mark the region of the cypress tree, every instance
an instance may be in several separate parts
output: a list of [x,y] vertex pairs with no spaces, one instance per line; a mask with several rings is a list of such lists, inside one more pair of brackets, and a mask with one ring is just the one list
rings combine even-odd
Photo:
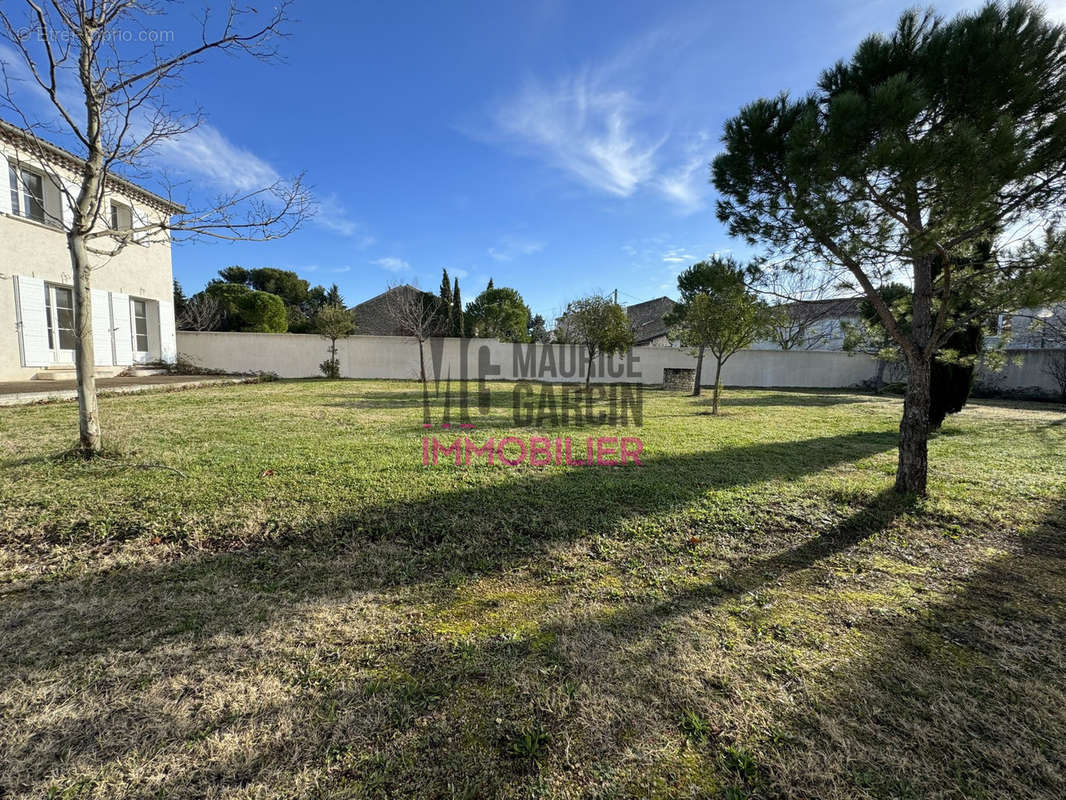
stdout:
[[447,269],[443,267],[442,272],[442,281],[440,287],[440,298],[443,308],[450,309],[452,305],[452,290]]
[[456,277],[452,294],[451,327],[453,336],[461,338],[464,336],[464,316],[458,279]]

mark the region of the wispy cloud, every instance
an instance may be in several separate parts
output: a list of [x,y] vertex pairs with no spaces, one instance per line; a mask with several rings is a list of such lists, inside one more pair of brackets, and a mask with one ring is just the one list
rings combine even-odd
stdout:
[[401,258],[393,257],[382,257],[371,262],[371,263],[389,271],[398,273],[406,271],[410,269],[409,263]]
[[167,167],[186,176],[206,179],[214,186],[225,191],[240,192],[252,191],[271,185],[279,179],[279,174],[272,166],[249,150],[230,141],[220,131],[210,124],[203,123],[193,130],[174,138],[161,140],[153,149],[156,157]]
[[530,79],[516,96],[497,107],[492,119],[499,134],[515,146],[570,174],[589,187],[615,196],[628,197],[655,174],[654,156],[662,141],[646,141],[635,133],[632,123],[638,106],[626,90],[603,86],[596,76],[587,70],[549,85]]
[[508,262],[513,260],[517,257],[531,255],[542,251],[546,245],[542,242],[518,238],[510,236],[503,236],[496,246],[488,248],[487,254],[493,259],[500,262]]
[[629,198],[646,189],[659,195],[684,214],[704,208],[706,190],[700,168],[708,159],[698,150],[707,149],[703,133],[687,140],[673,133],[670,110],[660,96],[660,74],[679,58],[683,50],[696,39],[702,22],[686,19],[684,23],[652,31],[621,49],[617,55],[551,80],[529,78],[512,94],[490,108],[488,128],[471,134],[538,160],[594,191],[618,198]]
[[335,267],[330,270],[331,273],[346,273],[351,271],[351,266],[344,265],[346,266]]
[[696,258],[684,250],[680,249],[671,249],[662,254],[662,262],[671,264],[694,261]]

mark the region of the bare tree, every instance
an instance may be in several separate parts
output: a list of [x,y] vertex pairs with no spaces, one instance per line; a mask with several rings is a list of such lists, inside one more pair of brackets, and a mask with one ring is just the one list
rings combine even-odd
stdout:
[[781,350],[818,349],[832,340],[835,334],[831,326],[823,324],[840,316],[842,310],[846,310],[847,300],[839,297],[842,289],[829,272],[817,269],[782,266],[771,270],[752,266],[748,271],[749,287],[764,297],[772,307],[774,324],[768,336]]
[[202,331],[211,331],[217,329],[223,317],[222,307],[214,297],[205,292],[199,292],[188,300],[178,319],[178,324],[181,330]]
[[[101,449],[101,430],[95,380],[90,286],[92,273],[132,243],[149,244],[199,236],[233,240],[268,240],[289,235],[314,211],[300,178],[219,196],[204,209],[188,210],[167,191],[168,204],[157,212],[119,225],[105,209],[105,191],[129,186],[124,176],[171,186],[166,176],[151,168],[153,150],[191,131],[201,122],[200,114],[183,115],[170,110],[165,96],[190,67],[215,52],[267,60],[277,57],[277,40],[283,35],[288,1],[282,0],[269,15],[231,2],[215,21],[207,8],[201,20],[201,38],[187,49],[168,50],[157,36],[126,36],[131,30],[152,31],[147,22],[160,18],[164,4],[150,0],[23,0],[20,11],[6,7],[0,11],[0,37],[11,45],[30,90],[48,98],[57,121],[47,124],[31,120],[14,92],[18,82],[3,64],[0,105],[16,113],[32,151],[72,212],[66,235],[72,264],[75,317],[75,354],[79,407],[79,449],[89,456]],[[45,132],[73,141],[78,161],[73,161],[41,136]]]
[[447,329],[448,317],[448,309],[442,309],[439,297],[409,285],[392,284],[388,286],[385,296],[385,312],[400,334],[416,338],[419,352],[420,373],[423,395],[424,423],[430,424],[428,385],[425,366],[424,344],[427,339],[444,334]]

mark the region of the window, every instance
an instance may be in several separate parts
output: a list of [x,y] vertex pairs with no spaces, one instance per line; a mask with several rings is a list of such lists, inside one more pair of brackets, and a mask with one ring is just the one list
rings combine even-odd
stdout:
[[73,293],[71,288],[49,285],[46,288],[46,317],[49,348],[54,351],[75,350]]
[[44,192],[44,181],[42,176],[26,169],[9,162],[9,178],[11,198],[11,209],[13,214],[45,223]]
[[132,227],[132,211],[130,207],[112,200],[111,205],[111,213],[110,226],[112,230],[121,231],[130,230]]
[[132,300],[134,321],[133,333],[134,343],[134,351],[138,353],[147,353],[149,349],[148,334],[148,327],[147,304],[145,300]]

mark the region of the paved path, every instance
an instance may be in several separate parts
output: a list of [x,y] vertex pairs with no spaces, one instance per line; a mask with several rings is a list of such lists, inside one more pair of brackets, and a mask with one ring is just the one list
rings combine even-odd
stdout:
[[[158,376],[103,378],[97,380],[97,387],[101,394],[119,394],[134,393],[171,388],[188,388],[240,383],[251,380],[245,377],[227,376],[159,375]],[[74,381],[51,381],[32,380],[28,381],[0,382],[0,406],[10,406],[57,400],[71,400],[76,398],[76,385]]]

